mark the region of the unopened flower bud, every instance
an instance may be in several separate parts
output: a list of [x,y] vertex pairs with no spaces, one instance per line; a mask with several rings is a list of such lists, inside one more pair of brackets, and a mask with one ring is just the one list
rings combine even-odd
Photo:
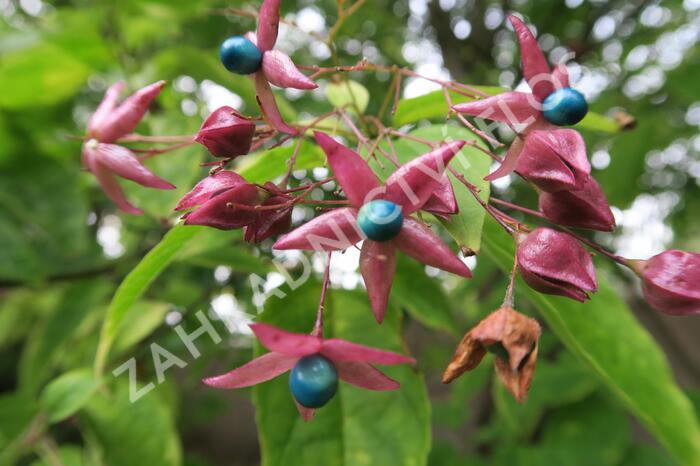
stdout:
[[529,286],[542,293],[565,296],[583,302],[589,299],[587,292],[593,292],[597,290],[598,285],[595,274],[595,269],[589,253],[574,237],[566,233],[547,228],[538,228],[532,232],[519,238],[517,250],[517,256],[518,266],[522,277]]
[[253,121],[237,115],[233,108],[226,106],[222,106],[211,113],[204,122],[195,137],[195,141],[205,146],[212,155],[219,157],[233,157],[247,154],[250,149],[253,137],[255,133],[255,125]]
[[585,144],[581,135],[577,131],[569,129],[558,129],[554,130],[534,130],[527,135],[515,168],[517,172],[543,190],[549,192],[576,190],[582,189],[589,176],[591,168],[587,158]]
[[278,189],[273,183],[269,182],[264,185],[270,192],[279,194],[269,196],[261,205],[262,207],[281,206],[279,209],[265,210],[258,211],[255,220],[245,228],[245,241],[253,243],[258,243],[268,238],[287,232],[291,227],[291,220],[293,208],[289,201],[289,198],[281,195]]
[[202,180],[188,193],[180,200],[175,210],[195,209],[187,213],[182,217],[187,225],[202,225],[224,230],[241,228],[252,223],[256,217],[256,211],[252,208],[261,202],[261,196],[257,186],[249,183],[239,175],[230,171],[221,171]]
[[654,309],[667,314],[676,315],[685,315],[700,314],[700,254],[677,250],[667,250],[645,261],[630,261],[633,268],[638,272],[642,279],[643,292],[646,300]]
[[583,228],[601,231],[612,231],[615,227],[615,219],[607,200],[599,185],[590,175],[580,190],[559,192],[555,193],[541,192],[539,200],[539,208],[546,218],[554,223],[565,226]]

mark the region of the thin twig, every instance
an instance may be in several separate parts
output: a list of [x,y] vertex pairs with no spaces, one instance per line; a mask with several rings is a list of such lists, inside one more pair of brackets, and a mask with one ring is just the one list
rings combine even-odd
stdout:
[[332,255],[332,251],[329,250],[326,262],[319,304],[315,324],[311,335],[322,337],[323,335],[323,322],[325,307],[325,303],[327,292],[330,282],[330,267]]

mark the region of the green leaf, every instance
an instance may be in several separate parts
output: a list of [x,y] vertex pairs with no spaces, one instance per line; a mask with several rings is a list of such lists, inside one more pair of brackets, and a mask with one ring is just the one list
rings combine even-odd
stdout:
[[[62,445],[50,456],[48,454],[44,454],[42,459],[37,460],[31,463],[30,466],[55,466],[59,464],[62,466],[81,466],[84,464],[83,459],[83,452],[79,447]],[[57,460],[61,462],[57,464]]]
[[43,315],[49,310],[55,307],[60,298],[61,292],[60,287],[49,287],[40,291],[30,288],[17,288],[3,294],[0,304],[0,350],[4,350],[24,339],[34,328],[36,315]]
[[163,302],[144,301],[142,302],[137,302],[128,310],[112,346],[112,354],[116,355],[124,353],[144,339],[164,323],[165,316],[172,306]]
[[573,466],[615,466],[620,463],[628,447],[630,439],[630,427],[623,411],[601,396],[597,395],[574,405],[570,405],[554,411],[547,418],[541,433],[541,441],[535,446],[525,445],[513,451],[518,456],[502,462],[504,464],[525,464]]
[[22,453],[26,446],[23,441],[27,433],[34,428],[38,427],[38,417],[39,407],[35,400],[18,393],[11,393],[0,396],[0,430],[0,465],[13,465]]
[[[252,154],[246,157],[236,171],[247,180],[252,183],[263,183],[285,174],[288,169],[288,162],[294,152],[295,144],[288,146],[275,148],[270,150]],[[295,170],[306,169],[321,166],[325,163],[325,156],[319,147],[307,140],[303,140],[302,145],[299,151],[295,166]]]
[[[400,100],[393,121],[395,126],[401,126],[426,120],[444,119],[448,113],[449,109],[442,90],[439,90],[414,98]],[[614,119],[590,111],[583,120],[575,126],[578,128],[607,133],[616,133],[622,130],[620,126]],[[472,86],[490,96],[509,91],[507,89],[493,86]],[[453,104],[476,100],[450,91],[450,97]]]
[[648,445],[643,444],[639,445],[635,445],[630,451],[629,454],[620,466],[679,466],[666,453],[655,447]]
[[71,97],[79,90],[91,72],[91,68],[81,61],[77,60],[64,50],[50,43],[42,42],[29,49],[16,51],[5,55],[0,63],[0,86],[5,92],[0,93],[0,107],[11,109],[19,109],[27,107],[52,105]]
[[[421,375],[413,368],[403,365],[379,367],[384,373],[402,382],[398,391],[382,392],[366,391],[341,382],[336,395],[327,405],[317,411],[313,421],[306,423],[302,421],[291,398],[286,375],[281,376],[254,389],[263,466],[302,465],[417,465],[426,465],[430,442],[429,408],[426,391]],[[325,336],[341,338],[363,344],[404,353],[400,333],[400,312],[394,308],[388,309],[384,323],[380,327],[376,324],[365,293],[332,290],[328,296]],[[288,294],[284,299],[270,298],[260,320],[291,331],[308,332],[312,328],[320,289],[319,284],[308,284]]]
[[[402,126],[408,124],[417,122],[421,120],[444,119],[448,113],[449,109],[442,90],[438,90],[421,96],[407,99],[401,99],[398,104],[393,120],[394,126]],[[489,95],[496,95],[507,90],[501,87],[479,86],[472,86],[477,89]],[[453,104],[471,101],[475,99],[450,91],[450,97]]]
[[[481,238],[485,212],[466,186],[450,173],[449,176],[452,183],[459,208],[459,213],[450,217],[450,221],[441,219],[442,224],[465,253],[475,253],[479,251],[481,246]],[[466,145],[454,159],[450,162],[450,166],[462,175],[479,190],[480,197],[484,202],[488,201],[490,193],[490,183],[484,180],[484,176],[488,175],[491,164],[491,159],[487,154],[472,146]],[[412,135],[428,139],[437,139],[439,134],[445,139],[472,141],[485,148],[485,144],[466,128],[448,125],[424,127],[411,132]]]
[[[587,304],[581,304],[564,298],[539,294],[519,281],[518,287],[536,307],[551,329],[571,352],[588,366],[602,382],[683,466],[700,466],[700,427],[690,402],[674,381],[672,373],[663,353],[648,333],[638,322],[621,299],[605,282],[601,282],[599,290]],[[504,272],[508,273],[512,265],[513,243],[494,222],[489,220],[484,235],[485,251]]]
[[454,334],[458,326],[452,313],[450,303],[440,284],[440,282],[426,275],[424,266],[413,260],[408,259],[400,254],[398,258],[397,266],[391,293],[391,298],[396,304],[405,309],[414,317],[428,327],[443,330]]
[[83,412],[86,425],[97,440],[106,466],[144,465],[157,466],[179,466],[181,462],[181,449],[173,415],[158,388],[132,403],[129,399],[129,390],[126,383],[118,385],[112,393],[101,391],[94,396]]
[[[21,435],[27,428],[38,411],[38,407],[35,401],[19,393],[11,393],[0,396],[0,411],[3,415],[0,418],[0,451],[5,450],[12,440]],[[3,454],[0,454],[1,459]]]
[[622,130],[616,121],[609,117],[593,112],[588,112],[584,119],[576,125],[576,128],[609,133],[616,133]]
[[198,235],[198,241],[189,243],[183,247],[175,260],[200,267],[214,268],[220,265],[231,267],[233,273],[255,273],[263,275],[272,270],[272,265],[267,257],[257,255],[256,246],[243,242],[242,230],[220,230],[212,228],[207,228]]
[[47,412],[49,421],[53,423],[61,421],[72,415],[80,409],[87,403],[98,388],[98,384],[94,377],[94,374],[88,369],[79,369],[64,374],[51,382],[44,390],[41,397],[41,402],[43,409]]
[[87,206],[80,189],[77,169],[68,169],[47,158],[20,151],[22,157],[12,161],[12,165],[0,170],[0,208],[3,212],[0,221],[0,279],[38,282],[48,276],[80,271],[94,267],[98,261],[96,242],[88,237],[88,228],[86,224]]
[[117,290],[108,309],[106,317],[102,327],[95,362],[95,369],[99,378],[103,370],[112,344],[130,307],[139,299],[151,284],[173,260],[180,249],[187,243],[193,240],[205,227],[177,225],[170,230],[163,238],[141,261],[126,277]]
[[94,313],[103,311],[105,302],[112,290],[105,281],[96,279],[76,281],[72,283],[63,291],[60,300],[46,317],[36,324],[25,346],[20,363],[19,372],[19,378],[20,388],[28,393],[35,393],[50,375],[54,367],[60,362],[59,358],[65,357],[65,353],[71,342],[77,338],[77,334],[83,323],[88,321]]
[[579,402],[590,396],[599,386],[597,379],[572,355],[568,353],[562,353],[555,362],[545,359],[537,362],[536,381],[532,385],[526,402],[521,404],[517,403],[512,396],[499,382],[494,391],[494,403],[497,415],[496,428],[492,433],[499,439],[503,439],[509,436],[516,438],[529,438],[540,423],[546,410]]
[[330,82],[326,88],[326,95],[330,103],[337,108],[348,108],[348,110],[363,114],[368,106],[370,96],[368,90],[361,84],[352,80],[345,80],[338,82]]
[[250,249],[241,245],[239,246],[229,246],[219,249],[210,249],[199,254],[190,256],[182,261],[192,265],[209,268],[214,268],[221,265],[231,267],[232,271],[236,273],[254,273],[263,275],[273,269],[265,258],[255,256]]

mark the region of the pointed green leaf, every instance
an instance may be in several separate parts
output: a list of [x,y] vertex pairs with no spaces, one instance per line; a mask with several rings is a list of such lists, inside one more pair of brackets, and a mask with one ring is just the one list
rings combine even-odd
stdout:
[[43,408],[48,414],[48,420],[51,422],[58,422],[70,416],[79,410],[87,403],[98,388],[98,384],[94,377],[94,374],[88,369],[79,369],[64,374],[52,381],[44,390],[41,397],[41,403]]
[[181,462],[181,448],[173,414],[159,388],[132,402],[129,398],[129,389],[126,383],[120,383],[110,391],[99,392],[83,410],[81,418],[92,435],[96,438],[106,466],[144,465],[163,466],[179,466]]
[[326,88],[326,95],[330,103],[337,108],[347,108],[351,111],[362,113],[366,110],[370,96],[368,90],[361,84],[352,80],[342,80],[344,81],[330,83]]
[[112,344],[123,322],[125,315],[132,305],[140,298],[150,285],[174,259],[176,255],[185,244],[193,240],[205,227],[177,225],[170,230],[163,238],[141,261],[126,277],[117,290],[108,309],[107,314],[100,333],[100,338],[95,361],[95,369],[98,376],[102,373]]

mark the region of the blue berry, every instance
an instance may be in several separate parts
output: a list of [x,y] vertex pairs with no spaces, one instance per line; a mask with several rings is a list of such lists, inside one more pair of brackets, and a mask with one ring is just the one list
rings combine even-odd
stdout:
[[289,382],[289,386],[293,396],[300,405],[309,408],[319,408],[325,405],[335,394],[337,390],[338,381],[338,377],[336,369],[332,362],[320,355],[316,354],[301,358],[293,368],[290,374]]
[[221,44],[220,53],[220,58],[222,63],[226,69],[234,73],[245,75],[252,74],[260,69],[262,62],[262,54],[255,44],[246,38],[241,36],[232,36],[227,39]]
[[358,224],[363,233],[370,239],[378,242],[387,241],[397,236],[401,229],[403,221],[403,215],[400,206],[392,202],[384,200],[374,200],[363,205],[360,209],[358,215]]
[[560,126],[567,126],[576,124],[584,118],[588,111],[588,106],[584,96],[578,91],[567,87],[558,89],[544,99],[543,106],[543,114],[545,119],[551,123]]

